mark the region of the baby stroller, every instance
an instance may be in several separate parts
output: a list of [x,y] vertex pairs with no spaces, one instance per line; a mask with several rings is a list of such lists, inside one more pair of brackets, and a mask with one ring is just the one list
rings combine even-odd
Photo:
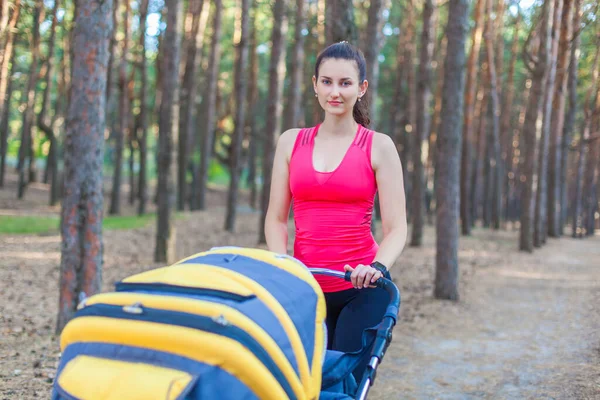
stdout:
[[[344,353],[326,350],[325,304],[323,294],[312,274],[326,274],[348,279],[350,275],[326,270],[310,270],[294,258],[257,249],[221,247],[189,257],[172,265],[131,276],[117,283],[114,292],[98,294],[83,300],[76,314],[62,332],[60,343],[62,354],[53,388],[52,399],[121,400],[155,399],[182,400],[216,399],[223,400],[256,399],[365,399],[375,378],[375,372],[391,340],[391,332],[396,321],[400,301],[398,289],[391,281],[382,278],[377,284],[390,292],[390,304],[381,323],[364,333],[362,350],[352,353]],[[371,359],[361,382],[356,382],[351,372],[366,356]]]

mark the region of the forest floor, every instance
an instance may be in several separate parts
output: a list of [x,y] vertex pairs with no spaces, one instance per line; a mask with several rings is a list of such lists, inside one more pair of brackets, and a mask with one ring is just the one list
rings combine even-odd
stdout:
[[[518,252],[518,231],[493,231],[477,228],[471,237],[460,239],[460,302],[436,301],[432,296],[435,262],[435,231],[427,226],[423,248],[407,247],[391,272],[402,293],[402,306],[393,341],[378,371],[377,379],[368,397],[373,400],[394,399],[600,399],[600,236],[577,241],[570,238],[553,239],[532,254]],[[48,398],[60,354],[54,331],[57,313],[60,254],[60,236],[56,234],[41,235],[0,235],[0,400]],[[240,207],[236,234],[224,233],[224,192],[211,190],[208,211],[181,214],[175,221],[176,259],[216,246],[227,245],[256,247],[259,216],[248,207]],[[111,290],[115,282],[128,275],[159,266],[152,261],[155,227],[151,224],[143,229],[104,231],[104,290]],[[10,179],[6,188],[0,190],[0,215],[57,215],[59,209],[47,206],[47,185],[37,184],[29,188],[24,201],[16,202],[16,183]],[[123,200],[123,214],[134,214],[134,209]]]

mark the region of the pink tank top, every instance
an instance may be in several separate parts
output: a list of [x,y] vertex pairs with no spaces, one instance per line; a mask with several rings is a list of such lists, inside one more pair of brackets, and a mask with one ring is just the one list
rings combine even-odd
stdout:
[[[292,153],[289,165],[289,179],[293,202],[295,226],[294,256],[310,268],[327,268],[343,272],[346,263],[353,267],[359,264],[371,264],[379,248],[370,230],[374,203],[374,198],[377,188],[375,176],[371,163],[371,146],[374,132],[359,125],[353,142],[347,151],[339,166],[331,172],[323,173],[315,170],[312,162],[315,137],[319,129],[319,125],[312,128],[302,129],[298,134]],[[352,284],[339,278],[315,275],[324,292],[333,292],[352,288]]]

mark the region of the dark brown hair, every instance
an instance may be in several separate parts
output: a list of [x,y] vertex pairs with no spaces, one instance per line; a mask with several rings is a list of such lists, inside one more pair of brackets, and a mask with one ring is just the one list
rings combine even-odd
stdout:
[[[323,50],[317,57],[315,65],[315,77],[319,78],[319,68],[323,61],[327,59],[335,59],[354,60],[357,64],[359,75],[359,83],[363,83],[366,78],[366,63],[364,55],[361,50],[346,41],[332,44]],[[353,110],[353,116],[356,122],[366,127],[370,126],[370,120],[368,110],[369,109],[366,94],[360,100],[355,103]]]

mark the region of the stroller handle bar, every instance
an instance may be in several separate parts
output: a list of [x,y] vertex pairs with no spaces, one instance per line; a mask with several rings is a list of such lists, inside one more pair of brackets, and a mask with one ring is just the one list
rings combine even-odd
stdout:
[[[390,300],[384,317],[391,317],[395,323],[397,320],[397,316],[399,312],[400,302],[400,293],[398,288],[391,280],[384,278],[380,278],[374,283],[376,287],[384,289],[390,295]],[[349,282],[351,281],[351,271],[343,272],[322,268],[309,268],[310,272],[317,275],[325,275],[339,278]]]

